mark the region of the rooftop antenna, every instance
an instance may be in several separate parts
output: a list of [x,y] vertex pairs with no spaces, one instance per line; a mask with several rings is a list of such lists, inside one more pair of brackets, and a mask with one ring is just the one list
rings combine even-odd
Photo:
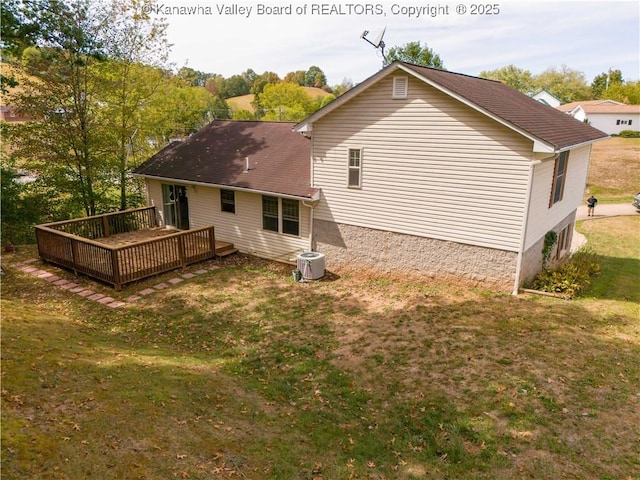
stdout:
[[383,65],[387,62],[387,58],[384,52],[385,44],[383,40],[384,35],[386,31],[386,26],[379,35],[372,41],[366,37],[370,33],[367,29],[361,34],[361,38],[373,46],[377,49],[379,49],[381,53],[384,60]]

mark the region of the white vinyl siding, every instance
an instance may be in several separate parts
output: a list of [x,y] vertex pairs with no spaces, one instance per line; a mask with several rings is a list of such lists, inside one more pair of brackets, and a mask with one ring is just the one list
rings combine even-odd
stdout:
[[[529,165],[532,158],[532,142],[446,95],[411,77],[408,82],[408,98],[402,101],[390,98],[393,79],[390,75],[314,124],[313,185],[322,189],[322,197],[315,211],[317,219],[513,251],[518,251],[526,199]],[[362,172],[362,189],[344,189],[344,161],[353,145],[362,146],[366,153],[366,167]]]
[[562,201],[556,203],[549,209],[549,200],[552,190],[555,162],[553,157],[544,160],[535,167],[531,195],[531,206],[528,221],[525,250],[531,247],[550,230],[556,226],[575,211],[578,206],[582,204],[586,184],[591,146],[585,146],[570,151],[568,167]]
[[[292,200],[299,203],[299,235],[297,236],[268,231],[263,229],[262,205],[262,195],[240,191],[235,191],[235,216],[221,210],[220,189],[201,185],[187,185],[187,193],[189,201],[190,225],[193,228],[206,225],[215,225],[215,236],[217,240],[233,243],[241,252],[279,261],[286,262],[295,262],[296,255],[309,249],[309,238],[310,208],[306,207],[300,201]],[[147,180],[150,204],[159,207],[162,203],[162,193],[159,181]]]

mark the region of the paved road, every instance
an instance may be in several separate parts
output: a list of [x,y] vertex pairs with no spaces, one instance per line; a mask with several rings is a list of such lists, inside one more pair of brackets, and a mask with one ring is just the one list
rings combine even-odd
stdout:
[[577,210],[576,220],[581,220],[594,219],[614,216],[633,215],[638,215],[634,206],[630,203],[624,203],[604,204],[598,203],[595,208],[594,212],[594,216],[587,216],[587,205],[581,205]]

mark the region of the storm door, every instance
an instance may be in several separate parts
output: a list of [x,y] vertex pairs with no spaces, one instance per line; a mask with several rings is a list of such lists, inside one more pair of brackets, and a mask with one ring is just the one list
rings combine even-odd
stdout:
[[185,186],[180,185],[162,184],[163,194],[163,202],[164,220],[166,226],[172,226],[178,229],[185,230],[189,229],[189,215],[187,194]]

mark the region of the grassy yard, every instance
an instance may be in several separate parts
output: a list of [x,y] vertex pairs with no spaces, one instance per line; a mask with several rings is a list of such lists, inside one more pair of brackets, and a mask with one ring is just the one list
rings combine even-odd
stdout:
[[640,138],[633,138],[612,137],[593,145],[585,198],[593,194],[601,201],[610,202],[631,202],[632,197],[640,191]]
[[[291,267],[239,256],[214,270],[115,311],[93,303],[10,268],[2,280],[2,477],[8,479],[171,479],[419,479],[573,479],[623,480],[640,478],[640,331],[637,275],[640,259],[636,237],[640,216],[584,222],[580,227],[603,258],[603,272],[586,296],[571,302],[543,297],[517,297],[408,278],[330,276],[321,282],[300,285],[291,281]],[[27,249],[2,259],[4,265],[35,254]],[[101,288],[123,299],[147,284],[138,284],[117,293]]]

